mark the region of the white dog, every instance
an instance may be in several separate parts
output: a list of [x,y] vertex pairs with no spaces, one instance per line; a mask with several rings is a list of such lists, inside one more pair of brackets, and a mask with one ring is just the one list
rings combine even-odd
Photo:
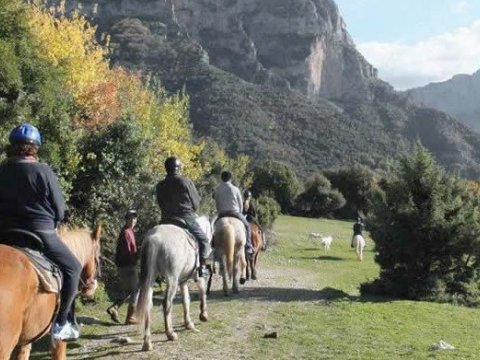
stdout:
[[329,250],[332,242],[333,240],[332,236],[324,236],[322,237],[321,238],[321,242],[324,247],[325,251]]
[[311,240],[320,240],[320,242],[324,247],[325,251],[329,250],[333,239],[332,236],[323,236],[322,234],[313,232],[308,235],[308,239]]

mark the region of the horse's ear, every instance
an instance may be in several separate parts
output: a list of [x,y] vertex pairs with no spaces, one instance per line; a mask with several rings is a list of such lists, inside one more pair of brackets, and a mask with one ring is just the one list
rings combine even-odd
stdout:
[[98,222],[95,227],[92,233],[92,240],[96,242],[100,242],[101,235],[102,229],[101,222]]

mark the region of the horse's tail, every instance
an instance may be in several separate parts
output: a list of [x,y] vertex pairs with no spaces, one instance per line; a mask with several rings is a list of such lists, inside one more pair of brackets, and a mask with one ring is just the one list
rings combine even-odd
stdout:
[[97,222],[91,236],[93,240],[97,242],[101,240],[100,239],[102,231],[102,227],[101,222]]
[[229,224],[227,224],[224,229],[225,245],[226,264],[229,277],[231,279],[233,275],[234,258],[235,244],[235,230],[233,226]]
[[157,274],[155,270],[155,262],[157,255],[158,247],[147,238],[146,238],[142,247],[141,254],[141,262],[139,286],[139,292],[136,310],[136,315],[143,332],[144,330],[145,319],[151,305],[152,291],[151,286],[153,283]]

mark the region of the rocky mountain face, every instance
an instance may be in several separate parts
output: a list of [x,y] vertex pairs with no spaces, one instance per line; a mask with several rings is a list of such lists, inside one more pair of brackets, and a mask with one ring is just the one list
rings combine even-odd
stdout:
[[445,112],[459,119],[474,130],[480,132],[480,70],[471,75],[462,74],[454,76],[452,79],[442,82],[429,84],[426,86],[412,89],[407,92],[411,99],[419,103]]
[[[153,34],[170,38],[174,35],[183,36],[200,45],[208,55],[210,64],[238,76],[244,80],[259,84],[268,84],[295,89],[310,97],[323,97],[335,99],[364,99],[368,97],[368,87],[365,80],[376,77],[376,71],[355,48],[354,44],[346,30],[345,25],[333,0],[150,0],[80,1],[84,10],[98,22],[106,32],[119,21],[125,18],[138,18]],[[78,0],[69,3],[71,9],[78,6]]]
[[480,137],[444,113],[416,105],[404,94],[395,92],[391,86],[377,78],[377,72],[356,49],[333,0],[82,0],[67,1],[69,10],[79,9],[99,26],[99,33],[111,34],[112,62],[157,75],[169,92],[186,91],[190,98],[190,113],[195,136],[210,138],[221,145],[232,155],[245,152],[255,161],[274,159],[291,165],[300,176],[308,176],[325,168],[361,163],[378,170],[387,169],[389,158],[396,158],[409,151],[418,139],[434,154],[440,163],[469,177],[478,177],[480,173]]

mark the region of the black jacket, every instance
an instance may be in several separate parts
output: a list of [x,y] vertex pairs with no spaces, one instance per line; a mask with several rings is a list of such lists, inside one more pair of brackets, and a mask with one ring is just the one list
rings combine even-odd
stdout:
[[21,160],[10,161],[0,165],[0,224],[4,229],[15,227],[24,228],[32,230],[50,230],[55,228],[59,222],[63,220],[65,209],[65,202],[56,176],[50,167],[46,164],[33,161]]
[[364,224],[359,222],[355,222],[357,223],[354,223],[353,228],[354,235],[362,235],[362,232],[364,228]]
[[156,190],[157,201],[161,209],[163,218],[174,217],[182,217],[192,215],[197,211],[200,201],[200,197],[196,188],[192,181],[185,177],[177,175],[167,175],[165,179],[158,183]]

